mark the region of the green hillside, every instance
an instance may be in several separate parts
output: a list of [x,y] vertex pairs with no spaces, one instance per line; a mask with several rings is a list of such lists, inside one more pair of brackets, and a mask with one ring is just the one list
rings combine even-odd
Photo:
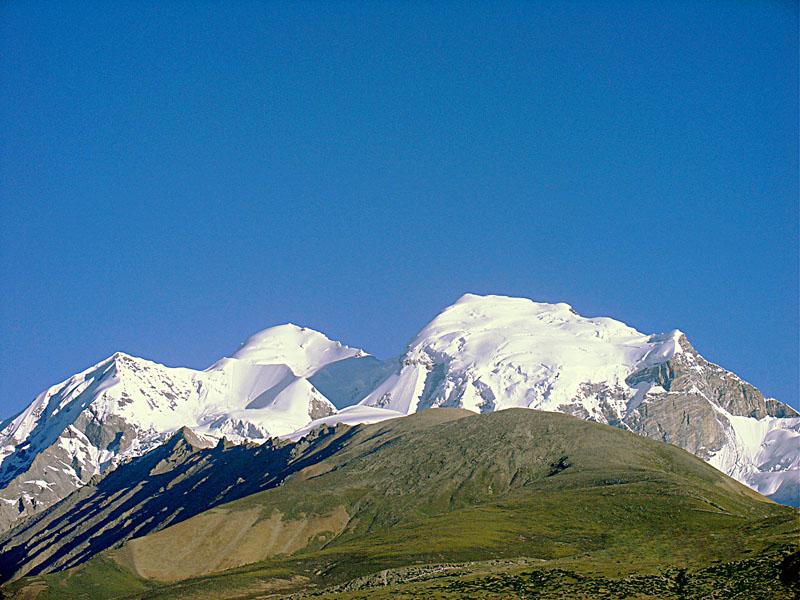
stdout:
[[299,468],[278,486],[208,510],[166,529],[130,541],[68,571],[19,580],[2,589],[12,598],[259,598],[314,594],[327,598],[727,598],[794,598],[799,511],[770,502],[681,449],[619,430],[561,414],[517,409],[479,415],[456,409],[435,409],[375,425],[329,429],[311,441],[301,441],[291,449]]

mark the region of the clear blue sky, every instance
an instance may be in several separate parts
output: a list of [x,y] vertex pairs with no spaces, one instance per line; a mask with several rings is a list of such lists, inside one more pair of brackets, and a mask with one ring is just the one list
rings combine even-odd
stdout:
[[11,2],[0,5],[0,310],[0,419],[20,409],[42,390],[120,350],[168,364],[205,368],[255,331],[289,321],[321,330],[331,337],[383,357],[394,356],[427,321],[466,291],[526,296],[541,301],[566,301],[586,316],[610,315],[648,333],[682,328],[701,353],[758,386],[764,393],[798,406],[798,22],[796,2],[603,2],[501,3]]

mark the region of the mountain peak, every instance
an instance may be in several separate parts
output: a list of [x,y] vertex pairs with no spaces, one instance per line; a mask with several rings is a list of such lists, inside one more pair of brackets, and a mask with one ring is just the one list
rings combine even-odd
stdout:
[[481,332],[503,333],[503,339],[520,335],[543,334],[569,337],[620,338],[635,338],[642,341],[648,337],[619,321],[606,317],[587,318],[580,315],[567,303],[552,303],[536,302],[530,299],[496,295],[481,296],[473,294],[465,294],[441,313],[423,329],[411,345],[413,346],[426,339],[444,336],[448,338],[459,337],[462,332],[473,337]]
[[471,293],[465,293],[457,301],[445,310],[448,311],[453,309],[470,310],[480,312],[488,310],[494,313],[502,311],[513,311],[518,310],[555,313],[569,313],[575,316],[581,316],[568,304],[563,302],[555,303],[537,302],[527,298],[499,295],[479,295]]
[[152,367],[161,366],[153,361],[131,355],[121,351],[117,351],[96,365],[92,369],[99,369],[107,371],[112,367],[117,373],[124,372],[138,372],[142,370],[147,370]]
[[181,440],[196,449],[211,448],[218,444],[218,439],[210,436],[199,434],[191,428],[183,425],[173,437],[177,440]]
[[163,443],[186,425],[174,441],[194,448],[225,435],[236,442],[307,433],[309,424],[374,421],[435,407],[459,407],[482,413],[516,407],[562,412],[610,424],[680,445],[717,467],[778,499],[792,497],[797,467],[792,450],[800,431],[796,412],[774,400],[764,400],[756,388],[699,356],[679,329],[649,336],[609,317],[582,317],[566,303],[544,303],[509,296],[465,294],[431,321],[397,358],[382,362],[311,329],[288,323],[260,331],[246,340],[235,353],[203,371],[167,366],[119,352],[41,393],[26,410],[1,423],[0,442],[0,530],[27,515],[37,513],[89,481],[92,477]]
[[339,342],[333,341],[323,334],[315,330],[288,323],[266,329],[251,336],[243,343],[233,355],[232,358],[255,364],[287,364],[298,377],[306,377],[311,375],[323,366],[347,358],[366,355],[362,350],[348,347]]

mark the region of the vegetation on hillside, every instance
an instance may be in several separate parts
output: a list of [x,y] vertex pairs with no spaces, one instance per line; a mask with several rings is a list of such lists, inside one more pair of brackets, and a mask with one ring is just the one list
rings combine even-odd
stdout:
[[[563,415],[519,409],[478,415],[455,409],[438,409],[375,425],[330,429],[292,447],[300,468],[280,485],[212,509],[176,525],[101,554],[75,569],[17,581],[2,589],[9,598],[147,598],[158,599],[306,597],[335,598],[793,598],[797,591],[798,510],[772,503],[681,449],[606,426]],[[222,556],[222,562],[211,564],[203,556]]]

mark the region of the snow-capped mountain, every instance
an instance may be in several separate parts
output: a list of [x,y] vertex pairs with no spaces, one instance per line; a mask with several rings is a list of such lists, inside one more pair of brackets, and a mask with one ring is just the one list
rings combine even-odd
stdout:
[[610,318],[582,318],[569,305],[537,303],[527,299],[466,295],[434,319],[411,341],[394,371],[360,404],[408,413],[432,407],[460,407],[482,412],[518,407],[562,412],[620,427],[685,448],[735,478],[780,502],[798,504],[800,469],[800,418],[792,408],[773,399],[765,399],[755,387],[701,357],[678,329],[661,335],[646,335]]
[[351,357],[365,356],[363,352],[330,340],[321,333],[289,324],[268,329],[249,338],[231,357],[220,360],[205,371],[169,367],[119,353],[41,393],[25,411],[0,425],[0,531],[24,516],[37,513],[120,462],[142,454],[159,445],[180,427],[187,426],[212,439],[224,436],[233,441],[261,440],[291,433],[316,419],[336,413],[336,408],[306,379],[327,364]]
[[24,517],[39,512],[106,471],[163,443],[173,433],[186,425],[210,445],[223,435],[233,442],[262,441],[271,437],[298,439],[320,425],[371,423],[434,407],[461,407],[481,413],[515,407],[561,412],[605,423],[680,446],[778,502],[800,504],[800,417],[791,407],[763,396],[755,387],[701,357],[679,330],[649,336],[610,318],[583,318],[566,304],[543,304],[523,298],[466,295],[430,322],[395,360],[381,361],[310,330],[289,324],[268,329],[250,337],[231,357],[222,359],[204,371],[169,367],[119,353],[41,393],[25,411],[0,424],[0,532]]

